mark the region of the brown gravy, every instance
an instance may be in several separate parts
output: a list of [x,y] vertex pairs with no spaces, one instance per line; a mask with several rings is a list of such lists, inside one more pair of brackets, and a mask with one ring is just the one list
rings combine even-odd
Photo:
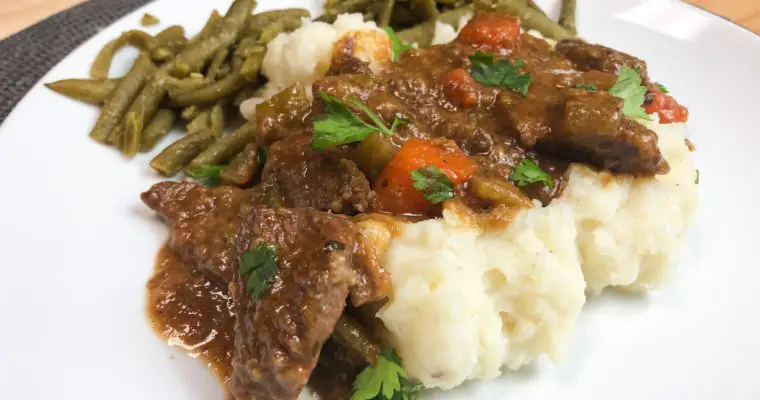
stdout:
[[[231,363],[234,344],[234,312],[232,299],[225,288],[208,279],[193,266],[180,260],[165,243],[157,254],[154,272],[146,287],[148,300],[147,313],[154,331],[170,345],[182,348],[191,356],[201,359],[218,378],[225,388],[232,371]],[[363,362],[352,356],[340,346],[329,340],[321,352],[320,361],[311,378],[308,385],[312,392],[323,399],[338,400],[350,400],[350,384],[363,366]],[[228,393],[227,399],[232,399]]]
[[231,372],[231,360],[234,343],[234,315],[233,302],[226,289],[209,280],[192,266],[182,262],[165,243],[157,255],[154,273],[147,285],[147,311],[154,331],[171,346],[178,346],[187,351],[190,356],[201,358],[222,382],[226,382]]

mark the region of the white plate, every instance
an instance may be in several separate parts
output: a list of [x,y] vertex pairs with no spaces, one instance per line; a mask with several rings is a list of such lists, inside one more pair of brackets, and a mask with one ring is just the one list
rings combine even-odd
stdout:
[[[627,51],[648,61],[651,75],[664,84],[690,109],[689,133],[699,149],[695,157],[702,172],[699,215],[687,241],[689,250],[672,285],[645,297],[617,297],[608,294],[589,301],[581,317],[566,361],[556,366],[543,360],[528,369],[487,383],[471,383],[447,394],[433,393],[430,397],[503,399],[760,399],[760,266],[756,233],[760,224],[759,192],[754,181],[760,173],[759,101],[760,37],[685,4],[668,0],[579,0],[578,25],[584,38]],[[152,270],[155,253],[166,237],[167,230],[139,200],[139,193],[160,179],[149,170],[146,155],[129,162],[86,136],[97,114],[96,108],[66,100],[37,84],[0,128],[0,170],[4,173],[0,194],[0,399],[222,399],[222,388],[202,364],[160,341],[151,331],[144,313],[144,286]],[[225,10],[230,2],[160,0],[112,25],[67,57],[44,78],[43,82],[87,75],[88,66],[99,48],[121,31],[136,27],[144,10],[161,17],[162,25],[180,23],[193,32],[199,28],[213,7]],[[259,9],[303,5],[304,1],[261,0]],[[125,72],[132,53],[119,56],[113,73]],[[543,5],[556,6],[557,1],[546,0]]]

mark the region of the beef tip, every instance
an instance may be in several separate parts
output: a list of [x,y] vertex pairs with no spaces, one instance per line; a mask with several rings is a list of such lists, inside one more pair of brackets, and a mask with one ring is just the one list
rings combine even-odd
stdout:
[[657,145],[657,137],[655,133],[637,122],[625,118],[622,112],[623,101],[605,92],[589,92],[578,89],[569,90],[564,112],[564,129],[557,132],[545,141],[556,150],[563,150],[575,161],[589,162],[601,168],[620,173],[645,174],[660,174],[669,172],[669,166],[663,158]]
[[273,144],[270,148],[262,179],[265,184],[275,187],[282,204],[287,207],[311,207],[324,211],[350,214],[367,211],[374,197],[366,177],[352,161],[342,158],[338,150],[311,151],[311,136],[301,135],[290,137]]
[[269,99],[256,106],[256,120],[260,136],[264,138],[267,143],[271,143],[289,136],[298,131],[311,108],[311,103],[308,99],[303,85],[299,83],[276,94]]
[[240,400],[262,399],[283,400],[295,399],[304,387],[317,363],[321,348],[333,331],[335,324],[343,311],[350,286],[356,282],[356,275],[351,268],[352,252],[356,242],[356,228],[347,218],[320,212],[309,208],[290,210],[253,206],[244,218],[237,246],[237,256],[241,257],[247,251],[264,242],[278,246],[278,272],[268,289],[258,301],[245,292],[246,280],[238,275],[229,287],[236,305],[235,346],[232,363],[233,371],[228,386],[233,397]]
[[[523,99],[510,104],[501,100],[505,98],[504,94],[499,97],[500,101],[497,105],[501,107],[506,114],[507,125],[511,127],[516,134],[521,145],[529,149],[534,147],[538,142],[550,135],[561,126],[563,109],[565,98],[561,88],[537,87]],[[509,96],[514,97],[513,93],[508,93]]]
[[556,47],[556,50],[565,56],[574,64],[576,68],[582,71],[596,70],[618,74],[622,66],[626,66],[637,70],[646,83],[648,80],[646,62],[633,56],[615,50],[601,45],[591,44],[585,42],[579,39],[567,39],[559,42]]
[[149,190],[141,195],[142,201],[164,219],[171,228],[171,233],[168,245],[183,261],[194,264],[200,270],[219,283],[225,285],[231,281],[233,273],[238,264],[235,248],[238,231],[242,221],[238,214],[248,195],[246,191],[236,188],[226,186],[210,189],[196,183],[167,181],[156,184]]

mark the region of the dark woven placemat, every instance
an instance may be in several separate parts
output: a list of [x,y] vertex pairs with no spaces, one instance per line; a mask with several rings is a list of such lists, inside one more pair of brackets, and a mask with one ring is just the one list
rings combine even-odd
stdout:
[[0,123],[2,123],[17,103],[43,75],[83,42],[126,14],[151,1],[152,0],[91,0],[55,15],[12,36],[0,41]]

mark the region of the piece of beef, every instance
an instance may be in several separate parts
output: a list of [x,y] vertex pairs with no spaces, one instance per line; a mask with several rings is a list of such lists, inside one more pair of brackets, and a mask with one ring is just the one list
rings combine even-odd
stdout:
[[235,348],[233,359],[233,373],[228,384],[231,394],[238,400],[264,399],[279,400],[295,399],[306,384],[316,364],[323,344],[331,334],[335,324],[343,311],[350,288],[358,279],[352,268],[352,254],[357,238],[356,228],[348,218],[320,212],[310,208],[288,209],[272,209],[262,206],[253,206],[244,218],[238,241],[238,257],[263,242],[277,245],[278,273],[259,301],[245,292],[246,280],[238,275],[229,287],[237,306]]
[[648,81],[646,62],[633,56],[601,45],[591,44],[579,39],[567,39],[559,42],[556,47],[556,50],[565,56],[574,64],[576,68],[582,71],[596,70],[618,74],[622,66],[626,66],[637,70],[644,81]]
[[559,150],[576,161],[589,162],[601,168],[620,173],[645,174],[663,174],[670,170],[657,145],[657,135],[642,125],[624,117],[622,110],[623,104],[622,100],[606,92],[590,92],[579,89],[570,89],[568,93],[564,111],[564,128],[541,142],[554,150]]
[[287,207],[312,207],[322,211],[351,214],[368,210],[374,195],[365,176],[352,161],[343,158],[338,150],[313,151],[310,146],[311,136],[302,135],[289,137],[273,144],[270,148],[262,179],[265,184],[274,187],[282,204]]
[[256,120],[259,131],[258,135],[263,138],[265,143],[269,144],[282,139],[291,135],[303,132],[303,122],[309,114],[311,109],[311,102],[309,101],[304,88],[302,84],[298,83],[274,95],[270,98],[256,106]]
[[172,229],[168,246],[185,261],[194,264],[207,275],[219,283],[225,285],[230,281],[238,263],[235,247],[237,236],[242,220],[239,216],[240,209],[249,196],[247,192],[237,188],[226,186],[210,189],[196,183],[167,181],[156,184],[141,195],[143,202],[162,217]]

